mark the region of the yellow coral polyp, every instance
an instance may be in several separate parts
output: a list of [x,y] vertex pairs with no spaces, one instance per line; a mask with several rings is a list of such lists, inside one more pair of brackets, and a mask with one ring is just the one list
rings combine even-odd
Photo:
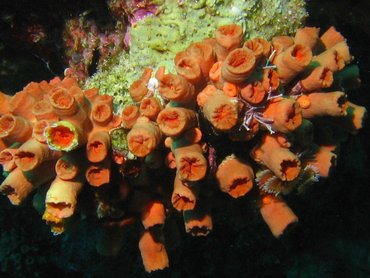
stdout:
[[51,149],[55,150],[64,151],[70,151],[78,147],[79,143],[79,135],[74,125],[67,121],[60,121],[55,123],[46,129],[44,132],[47,142]]

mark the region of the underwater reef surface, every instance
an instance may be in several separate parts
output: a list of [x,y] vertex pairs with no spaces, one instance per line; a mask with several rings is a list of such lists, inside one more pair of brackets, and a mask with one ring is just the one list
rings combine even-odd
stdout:
[[[270,232],[259,216],[257,206],[251,203],[251,199],[231,200],[225,197],[220,200],[221,208],[214,216],[214,228],[207,238],[195,238],[176,230],[166,231],[174,237],[166,239],[171,268],[158,275],[167,275],[171,277],[192,277],[222,274],[227,277],[236,277],[240,276],[265,277],[287,276],[294,277],[334,277],[338,276],[355,277],[365,277],[369,275],[370,264],[368,231],[370,227],[368,215],[370,204],[366,197],[370,194],[368,186],[370,178],[366,167],[369,161],[369,128],[367,124],[356,137],[351,137],[341,145],[341,152],[335,169],[330,178],[315,184],[311,190],[300,196],[290,196],[287,200],[290,206],[299,217],[299,226],[297,231],[279,240],[271,236]],[[72,227],[68,233],[60,237],[53,237],[37,212],[32,207],[32,200],[28,200],[20,207],[11,206],[6,198],[1,198],[0,225],[1,229],[0,244],[0,271],[9,276],[18,277],[41,276],[57,272],[62,276],[74,274],[97,277],[105,276],[110,277],[125,274],[130,277],[145,277],[137,245],[138,235],[128,232],[123,240],[123,247],[117,257],[104,257],[96,254],[94,240],[96,231],[90,229],[95,223],[88,218],[83,222]],[[364,44],[370,37],[369,30],[365,29],[369,20],[364,14],[367,9],[365,1],[349,4],[345,1],[307,1],[309,16],[305,24],[309,26],[318,26],[325,30],[333,24],[346,38],[359,66],[362,83],[361,88],[348,92],[350,101],[369,107],[369,69],[370,62]],[[44,68],[40,70],[40,77],[32,76],[31,80],[50,79]],[[27,83],[16,80],[21,88]],[[175,226],[182,227],[181,218]]]

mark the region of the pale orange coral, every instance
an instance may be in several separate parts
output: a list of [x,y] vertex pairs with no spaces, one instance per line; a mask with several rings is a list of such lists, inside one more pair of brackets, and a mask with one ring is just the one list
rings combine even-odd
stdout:
[[273,235],[277,238],[281,237],[288,226],[298,221],[298,217],[294,213],[282,199],[278,197],[271,195],[263,195],[262,198],[260,211],[262,216],[266,223],[269,227]]
[[237,48],[229,53],[222,64],[221,73],[223,80],[236,84],[241,84],[245,82],[247,78],[248,78],[255,68],[256,63],[256,59],[254,54],[252,50],[245,48]]
[[149,231],[145,231],[141,237],[139,243],[139,247],[145,269],[148,272],[156,271],[157,270],[161,270],[169,266],[169,262],[167,253],[165,247],[163,243],[156,240],[152,233]]
[[238,198],[244,195],[250,191],[253,185],[254,174],[252,168],[246,163],[242,161],[233,155],[232,155],[225,158],[218,167],[216,173],[216,178],[218,182],[220,188],[223,192],[227,193],[234,198]]
[[168,136],[177,136],[181,134],[185,131],[193,127],[197,126],[197,117],[196,112],[190,109],[179,107],[167,107],[159,113],[157,120],[159,127],[164,134]]
[[142,117],[137,120],[137,121],[130,131],[127,136],[128,147],[130,151],[134,154],[139,157],[143,157],[147,155],[155,149],[159,144],[162,137],[162,134],[158,126],[153,122],[151,122],[148,118]]
[[280,79],[283,84],[285,84],[292,80],[294,77],[305,69],[311,61],[312,57],[312,53],[311,49],[307,46],[299,44],[294,44],[286,49],[275,57],[274,63],[277,67],[277,71]]
[[218,27],[215,33],[216,44],[215,45],[215,51],[217,58],[217,60],[224,60],[229,53],[234,49],[240,47],[242,42],[243,36],[243,32],[241,26],[235,24],[231,24],[229,25],[225,25]]
[[262,139],[259,145],[253,148],[251,152],[251,155],[254,160],[269,168],[278,177],[283,180],[291,181],[298,177],[301,169],[301,163],[297,156],[289,150],[290,144],[286,139],[285,135],[279,134],[272,135],[268,134],[265,134]]

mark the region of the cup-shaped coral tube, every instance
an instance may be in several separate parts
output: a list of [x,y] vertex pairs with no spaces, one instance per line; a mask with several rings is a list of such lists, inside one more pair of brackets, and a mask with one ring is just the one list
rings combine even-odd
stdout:
[[135,102],[139,102],[140,101],[148,94],[148,90],[147,85],[152,73],[152,69],[148,68],[145,68],[142,75],[139,79],[132,83],[129,89],[129,92],[131,97]]
[[195,96],[194,86],[183,77],[179,75],[175,75],[170,73],[163,76],[160,80],[158,90],[162,97],[168,100],[175,101],[181,103],[188,103],[194,100]]
[[296,95],[303,94],[301,93],[306,93],[319,90],[325,88],[327,88],[331,86],[333,82],[333,73],[328,68],[321,66],[319,66],[312,70],[312,72],[305,78],[299,81],[291,90],[291,94]]
[[32,134],[32,138],[33,138],[41,143],[46,143],[47,140],[45,136],[44,132],[46,128],[51,126],[54,122],[47,120],[40,120],[36,122],[35,122],[33,126]]
[[269,227],[273,235],[277,238],[281,236],[289,225],[294,223],[298,221],[298,218],[282,199],[273,195],[265,195],[262,196],[260,212],[264,220]]
[[65,230],[65,223],[63,218],[60,218],[55,216],[48,212],[48,210],[45,210],[43,214],[42,218],[50,227],[50,229],[53,235],[57,235],[62,234]]
[[346,115],[346,111],[348,106],[345,92],[336,91],[334,92],[325,92],[311,93],[307,95],[309,105],[305,107],[302,107],[302,113],[303,117],[309,119],[314,117],[327,116],[338,117]]
[[256,59],[254,54],[252,50],[245,48],[238,48],[229,53],[222,65],[221,72],[222,79],[228,82],[236,84],[243,84],[255,68],[256,63]]
[[132,128],[127,135],[127,142],[129,150],[135,155],[139,157],[143,157],[147,155],[155,149],[160,142],[161,138],[162,138],[162,134],[158,126],[154,122],[150,122],[148,118],[141,117]]
[[179,174],[176,174],[174,181],[174,188],[171,199],[172,204],[175,209],[179,211],[182,211],[194,209],[194,208],[196,204],[196,194],[197,196],[196,188],[187,186],[180,178]]
[[273,62],[275,63],[275,58],[281,53],[294,44],[294,40],[292,37],[284,35],[280,36],[276,36],[272,38],[272,43],[271,41],[274,51],[275,49],[275,54],[273,58]]
[[27,171],[35,169],[38,166],[44,161],[58,159],[61,155],[61,153],[50,149],[47,144],[38,142],[38,141],[32,138],[26,142],[19,147],[17,151],[14,155],[15,162],[18,167],[23,171]]
[[20,168],[16,168],[12,171],[10,173],[0,186],[0,192],[7,196],[12,204],[17,205],[21,204],[24,199],[35,189],[39,186],[51,180],[55,176],[55,172],[52,170],[54,161],[47,161],[35,169],[30,171],[23,172]]
[[346,121],[342,122],[341,121],[341,126],[353,134],[356,134],[360,128],[361,129],[363,127],[367,118],[367,111],[365,107],[357,105],[351,102],[347,101],[348,106],[347,110]]
[[209,72],[209,78],[212,82],[214,87],[219,88],[217,89],[222,89],[223,83],[221,79],[221,70],[223,62],[224,61],[219,61],[215,63],[214,63]]
[[3,169],[3,171],[9,172],[13,170],[16,166],[14,158],[14,155],[17,150],[17,148],[6,148],[0,151],[0,164],[2,165]]
[[74,179],[77,175],[80,169],[78,164],[76,155],[70,155],[70,153],[65,153],[62,157],[58,159],[55,165],[55,171],[58,177],[63,180],[70,180]]
[[46,212],[56,217],[61,219],[69,217],[74,213],[76,207],[77,201],[77,196],[82,188],[83,182],[78,180],[63,180],[58,177],[57,176],[53,182],[52,182],[48,191],[47,192],[45,202],[46,208]]
[[47,143],[51,149],[55,150],[66,151],[70,151],[75,149],[83,143],[84,139],[79,128],[67,121],[60,121],[53,124],[49,127],[46,128],[44,133],[46,137]]
[[296,32],[294,39],[295,44],[300,44],[308,46],[310,49],[314,49],[319,40],[319,34],[320,28],[312,27],[305,27],[298,29]]
[[176,162],[177,171],[179,175],[180,179],[188,181],[197,181],[205,177],[207,169],[207,161],[204,156],[201,148],[199,144],[194,144],[190,145],[181,147],[177,147],[174,151],[175,158]]
[[106,103],[102,102],[97,102],[93,104],[91,111],[91,117],[92,121],[95,125],[106,126],[112,119],[113,115],[113,111],[112,106]]
[[204,82],[203,81],[203,77],[202,72],[200,66],[197,62],[197,60],[191,57],[187,56],[181,58],[176,62],[175,67],[177,74],[183,77],[192,84],[195,85],[199,85]]
[[159,127],[164,134],[168,136],[177,136],[183,133],[184,131],[196,126],[197,124],[197,117],[196,112],[190,109],[183,108],[179,107],[167,107],[159,113],[157,120]]
[[123,127],[127,129],[131,129],[140,115],[139,108],[137,105],[131,104],[129,105],[128,105],[123,108],[121,116],[122,122]]
[[259,61],[262,57],[264,53],[264,49],[262,44],[255,40],[250,39],[250,40],[245,41],[243,45],[243,48],[246,48],[252,50],[254,54],[257,61]]
[[267,167],[279,178],[284,181],[289,181],[293,180],[298,177],[301,169],[301,163],[297,156],[288,149],[289,144],[281,134],[273,135],[265,134],[261,141],[260,145],[252,149],[251,154],[252,158],[259,163]]
[[215,57],[213,49],[211,45],[203,42],[195,42],[197,43],[192,43],[185,51],[185,55],[192,57],[196,60],[197,60],[202,72],[203,77],[207,79],[208,77],[209,71],[215,61]]
[[245,86],[241,88],[241,92],[240,93],[241,97],[249,103],[253,105],[256,105],[261,103],[265,98],[267,94],[267,93],[261,82],[255,82],[251,84],[248,84]]
[[21,143],[27,141],[31,136],[32,132],[32,128],[30,122],[24,118],[19,116],[15,116],[11,114],[6,114],[0,117],[0,137],[5,143],[9,145],[16,141]]
[[286,133],[293,131],[302,124],[302,114],[300,105],[293,99],[289,98],[277,98],[270,101],[263,113],[263,117],[273,120],[272,126],[273,130],[281,132]]
[[12,97],[0,91],[0,115],[4,115],[5,114],[10,113],[10,106],[9,102],[11,98]]
[[226,56],[234,49],[240,47],[242,42],[243,36],[243,31],[241,26],[234,24],[229,24],[231,25],[226,25],[218,27],[215,33],[215,37],[216,41],[215,50],[217,58],[217,60],[225,60]]
[[277,91],[279,87],[280,83],[280,80],[278,75],[276,71],[270,68],[268,68],[263,70],[263,74],[262,81],[261,80],[262,85],[265,89],[265,91]]
[[343,60],[345,64],[348,64],[353,58],[351,54],[348,46],[346,42],[347,41],[341,41],[329,49],[334,50],[338,53],[338,56]]
[[160,102],[157,98],[153,97],[147,97],[149,98],[145,98],[141,101],[139,109],[140,109],[140,113],[141,115],[149,118],[150,120],[155,121],[159,112],[161,111],[162,107]]
[[345,40],[345,38],[335,29],[336,28],[332,26],[328,29],[321,35],[320,40],[320,41],[325,47],[327,49],[331,48],[331,47],[340,42]]
[[206,102],[203,107],[203,111],[204,115],[209,122],[218,130],[223,131],[228,131],[232,129],[236,124],[238,120],[239,105],[236,98],[232,98],[227,96],[223,94],[216,94],[213,96],[208,98]]
[[237,198],[243,196],[250,191],[253,185],[254,176],[252,168],[246,163],[242,161],[233,155],[230,155],[224,159],[218,167],[216,173],[216,178],[218,182],[220,188],[223,192],[227,193],[234,198]]
[[294,77],[305,69],[311,61],[312,57],[312,53],[311,49],[307,46],[299,44],[294,44],[277,56],[274,62],[277,67],[277,71],[282,83],[286,84],[294,78]]
[[223,92],[219,90],[213,85],[207,85],[197,96],[197,104],[202,108],[203,108],[205,104],[209,99],[211,97],[215,95],[216,94],[223,94]]
[[156,225],[164,225],[165,221],[165,209],[164,204],[158,201],[150,201],[143,209],[141,217],[142,221],[142,223],[145,229],[148,229]]
[[79,108],[77,103],[73,96],[70,94],[65,90],[61,88],[58,88],[54,90],[54,91],[50,93],[49,98],[50,103],[54,109],[55,112],[62,117],[65,116],[69,116],[73,115],[77,112]]
[[314,56],[312,60],[322,66],[327,68],[333,72],[338,71],[344,68],[345,66],[345,62],[342,56],[334,49],[331,48],[323,52],[318,55]]
[[99,90],[96,88],[92,88],[85,90],[84,93],[85,98],[91,103],[93,103],[97,96],[99,96]]
[[226,95],[231,97],[235,97],[237,96],[239,92],[239,88],[235,84],[228,82],[224,82],[222,89],[222,90]]
[[146,82],[142,80],[135,80],[131,85],[129,89],[130,95],[133,100],[137,102],[141,101],[147,94],[148,93],[147,82]]
[[147,272],[153,272],[151,271],[161,270],[169,266],[169,261],[165,246],[158,238],[162,235],[162,231],[156,230],[156,232],[161,235],[156,236],[150,231],[146,229],[142,235],[139,241],[139,247],[144,267]]
[[99,187],[110,182],[111,166],[110,161],[107,159],[102,162],[98,163],[95,163],[87,167],[85,174],[86,179],[88,183],[92,186],[97,187]]
[[91,134],[86,145],[86,151],[87,159],[91,162],[100,162],[104,160],[108,155],[108,154],[110,147],[110,137],[108,132],[104,131],[96,131]]
[[18,205],[32,192],[34,188],[31,182],[28,181],[21,170],[22,169],[16,168],[10,173],[0,186],[0,192],[8,197],[8,198],[13,205]]

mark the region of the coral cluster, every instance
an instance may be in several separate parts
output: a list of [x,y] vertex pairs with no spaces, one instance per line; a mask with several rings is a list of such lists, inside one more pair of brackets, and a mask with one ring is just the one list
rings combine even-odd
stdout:
[[[96,74],[87,80],[86,87],[98,87],[102,93],[113,95],[116,103],[126,104],[132,101],[127,97],[127,89],[132,82],[139,77],[140,72],[146,67],[158,68],[163,65],[171,72],[175,73],[172,61],[176,53],[183,50],[185,45],[213,36],[214,30],[219,26],[235,22],[243,26],[245,37],[251,37],[260,36],[266,38],[279,34],[291,34],[300,27],[307,14],[306,14],[304,1],[298,0],[283,1],[279,0],[269,1],[261,0],[257,1],[223,0],[179,1],[175,0],[139,1],[129,1],[111,0],[110,8],[121,17],[126,13],[131,19],[133,13],[137,12],[152,16],[147,16],[141,20],[135,20],[129,31],[130,37],[130,48],[128,53],[124,52],[101,66]],[[133,3],[140,2],[139,8],[134,8]],[[155,8],[150,4],[156,4]]]
[[[48,83],[44,81],[40,83],[33,82],[29,84],[21,91],[10,97],[2,93],[1,100],[0,136],[4,146],[0,154],[1,163],[6,174],[6,178],[1,185],[0,190],[8,197],[12,204],[19,205],[33,191],[43,184],[51,182],[50,186],[46,193],[44,219],[52,225],[52,231],[57,234],[63,231],[63,219],[68,218],[74,213],[77,201],[77,196],[86,180],[91,186],[99,186],[109,182],[110,172],[108,155],[110,147],[110,139],[109,130],[120,125],[120,118],[113,114],[113,98],[109,96],[98,95],[95,89],[82,91],[74,78],[59,79],[55,78]],[[86,161],[80,159],[82,146],[86,148]]]
[[[97,252],[106,255],[118,254],[124,229],[136,222],[140,227],[139,245],[145,270],[149,272],[166,268],[169,264],[163,229],[167,217],[182,214],[186,232],[196,236],[204,236],[213,230],[212,211],[217,205],[214,197],[219,190],[234,198],[240,198],[252,191],[258,191],[260,210],[262,217],[275,237],[280,238],[289,226],[297,222],[298,218],[285,202],[282,195],[294,192],[302,193],[321,177],[328,177],[335,164],[339,145],[350,134],[356,134],[363,124],[367,109],[347,101],[344,88],[358,84],[359,80],[345,38],[332,27],[320,35],[319,28],[307,27],[298,29],[294,36],[276,36],[269,41],[257,36],[244,41],[243,28],[235,23],[218,27],[214,36],[191,44],[174,56],[174,73],[162,66],[155,70],[147,67],[128,89],[131,102],[115,114],[113,110],[113,97],[106,95],[98,95],[97,89],[81,90],[73,78],[55,79],[49,82],[31,83],[13,97],[1,94],[0,138],[3,145],[0,160],[7,175],[0,188],[13,204],[19,204],[35,190],[35,196],[45,195],[43,217],[56,235],[68,228],[68,221],[74,214],[91,215],[99,219],[102,229],[101,237],[97,242]],[[34,205],[40,207],[39,201]]]

